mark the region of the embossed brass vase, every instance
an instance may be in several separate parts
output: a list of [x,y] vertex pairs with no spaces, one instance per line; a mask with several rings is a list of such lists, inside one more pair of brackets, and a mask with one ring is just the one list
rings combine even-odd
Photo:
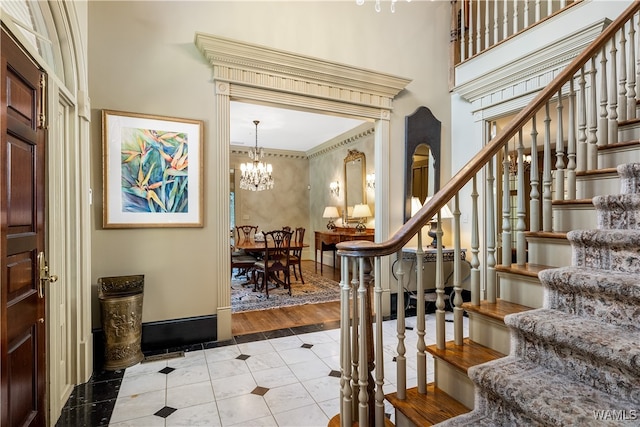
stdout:
[[98,297],[100,303],[104,335],[105,355],[104,369],[109,370],[123,369],[135,365],[143,359],[141,348],[141,324],[143,301],[144,275],[131,275],[127,276],[102,277],[98,279]]

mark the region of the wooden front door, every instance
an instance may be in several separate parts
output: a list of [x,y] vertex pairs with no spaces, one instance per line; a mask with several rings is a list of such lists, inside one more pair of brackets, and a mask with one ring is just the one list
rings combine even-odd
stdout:
[[1,37],[1,78],[0,212],[0,419],[0,426],[45,426],[46,339],[44,290],[40,282],[39,254],[44,251],[45,130],[39,121],[43,109],[41,105],[41,82],[44,83],[44,74],[21,50],[3,29]]

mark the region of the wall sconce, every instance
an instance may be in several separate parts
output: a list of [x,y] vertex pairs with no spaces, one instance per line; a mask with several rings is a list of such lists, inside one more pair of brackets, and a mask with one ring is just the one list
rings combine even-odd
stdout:
[[334,182],[331,182],[329,186],[331,194],[336,196],[337,197],[339,196],[339,192],[340,188],[338,180]]
[[375,189],[375,173],[371,173],[366,175],[366,185],[368,189]]

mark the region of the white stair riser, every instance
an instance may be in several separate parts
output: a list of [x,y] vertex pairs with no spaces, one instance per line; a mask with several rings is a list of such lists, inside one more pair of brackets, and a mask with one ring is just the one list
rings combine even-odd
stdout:
[[620,194],[620,181],[617,174],[603,174],[583,176],[578,176],[576,179],[576,184],[577,198],[582,199],[592,198],[599,195]]
[[621,164],[632,162],[640,162],[640,151],[637,146],[629,146],[625,147],[621,147],[616,149],[608,149],[608,150],[599,152],[598,161],[598,166],[601,168],[609,168],[616,167]]
[[506,325],[502,322],[474,312],[469,312],[469,338],[473,341],[507,355],[510,350],[510,333]]
[[571,265],[572,259],[572,253],[570,244],[568,240],[563,239],[528,237],[527,239],[528,243],[528,262],[531,264],[538,264],[556,267],[567,266]]
[[[632,125],[626,125],[620,128],[618,132],[618,141],[621,142],[629,141],[637,139],[640,132],[640,124],[636,123]],[[631,161],[624,161],[620,163],[628,163]]]
[[597,227],[597,217],[595,209],[592,204],[588,206],[582,205],[559,205],[553,207],[553,230],[556,232],[566,232],[577,229],[592,229]]
[[513,274],[498,272],[498,284],[500,291],[500,297],[502,300],[522,305],[533,308],[542,308],[544,299],[544,290],[537,278]]
[[437,387],[461,403],[468,408],[474,409],[474,385],[467,375],[445,361],[438,358],[434,358],[435,370],[435,382]]

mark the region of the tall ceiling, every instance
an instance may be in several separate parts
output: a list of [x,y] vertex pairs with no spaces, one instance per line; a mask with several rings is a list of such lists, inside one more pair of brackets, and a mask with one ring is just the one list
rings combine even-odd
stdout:
[[258,146],[270,149],[277,149],[306,152],[314,147],[327,141],[362,124],[364,120],[353,119],[285,109],[232,101],[230,109],[230,145],[251,147],[256,145],[256,127],[253,120],[260,120],[257,131]]

